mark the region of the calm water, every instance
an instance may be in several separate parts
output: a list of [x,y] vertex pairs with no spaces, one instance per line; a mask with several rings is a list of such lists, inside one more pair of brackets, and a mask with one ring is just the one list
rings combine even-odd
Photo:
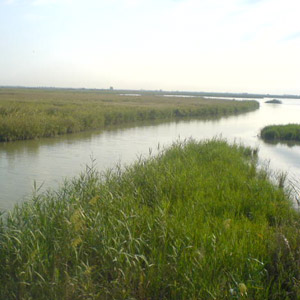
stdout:
[[271,145],[263,142],[257,136],[261,128],[266,125],[275,124],[300,123],[300,100],[284,99],[282,105],[270,104],[265,104],[266,99],[260,99],[261,106],[259,110],[245,114],[217,120],[202,121],[198,120],[173,122],[154,125],[149,124],[136,127],[111,130],[103,132],[91,132],[35,141],[23,141],[0,144],[0,209],[11,209],[14,203],[22,201],[30,196],[35,180],[38,186],[43,184],[43,189],[50,187],[56,188],[64,178],[69,178],[77,175],[84,169],[86,164],[90,164],[92,156],[96,161],[96,165],[99,170],[111,168],[119,162],[129,164],[141,155],[146,156],[151,148],[155,154],[158,144],[161,147],[169,145],[178,138],[182,139],[192,137],[196,139],[210,138],[221,135],[231,142],[235,140],[251,146],[259,147],[260,162],[270,161],[270,165],[273,171],[279,170],[288,171],[290,178],[300,181],[300,145],[293,146],[282,144]]

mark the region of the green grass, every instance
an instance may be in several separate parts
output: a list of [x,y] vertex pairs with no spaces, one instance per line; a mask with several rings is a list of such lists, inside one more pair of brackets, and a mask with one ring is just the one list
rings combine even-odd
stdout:
[[257,101],[232,101],[208,100],[201,98],[169,98],[153,95],[142,95],[141,97],[123,96],[113,93],[107,93],[89,90],[69,90],[15,89],[1,88],[0,93],[0,141],[8,141],[30,139],[55,136],[63,134],[83,131],[93,129],[104,129],[108,126],[147,120],[160,120],[184,117],[217,117],[250,111],[260,107]]
[[271,140],[295,141],[300,141],[300,124],[289,124],[285,125],[272,125],[264,127],[261,131],[261,138],[268,141]]
[[256,150],[236,145],[230,146],[223,140],[177,142],[171,148],[152,158],[141,160],[126,168],[118,168],[101,175],[92,167],[76,179],[64,183],[60,190],[34,196],[31,201],[15,207],[13,211],[2,217],[0,228],[0,299],[60,299],[248,299],[265,300],[300,299],[299,248],[300,239],[299,230],[300,220],[280,182],[276,185],[271,183],[266,171],[259,171],[256,166]]

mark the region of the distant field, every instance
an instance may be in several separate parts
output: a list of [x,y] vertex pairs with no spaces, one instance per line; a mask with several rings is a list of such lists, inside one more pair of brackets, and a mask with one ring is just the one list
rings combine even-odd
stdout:
[[265,140],[273,140],[294,141],[300,141],[300,124],[289,124],[285,125],[272,125],[264,127],[261,131],[261,137]]
[[91,90],[26,89],[18,89],[0,88],[0,141],[8,141],[41,138],[93,129],[102,129],[107,126],[146,120],[172,119],[182,117],[217,117],[250,111],[260,107],[257,101],[229,101],[195,98],[164,97],[155,95],[129,96],[122,96],[115,93],[108,93]]

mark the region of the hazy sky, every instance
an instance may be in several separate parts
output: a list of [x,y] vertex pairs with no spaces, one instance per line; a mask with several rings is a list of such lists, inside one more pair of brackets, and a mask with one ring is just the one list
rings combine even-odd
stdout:
[[282,93],[300,93],[300,0],[84,0],[0,0],[0,85],[46,86],[100,88],[151,89],[205,91]]

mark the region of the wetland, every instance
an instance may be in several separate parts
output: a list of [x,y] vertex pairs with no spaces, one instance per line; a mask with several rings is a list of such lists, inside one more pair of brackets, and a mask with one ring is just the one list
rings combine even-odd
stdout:
[[[111,124],[97,129],[45,138],[0,142],[0,170],[1,208],[7,211],[0,220],[0,298],[8,299],[146,299],[296,299],[300,296],[298,263],[299,259],[300,219],[297,206],[294,198],[300,176],[300,145],[266,144],[260,137],[260,130],[271,123],[287,124],[299,120],[300,99],[282,99],[282,105],[265,104],[263,97],[255,102],[185,97],[164,97],[168,103],[163,105],[163,109],[170,113],[169,117]],[[214,112],[205,117],[189,115],[194,109],[199,112],[198,103],[209,103],[201,107]],[[137,102],[144,96],[122,96],[132,105],[130,114],[138,111]],[[142,106],[145,113],[155,101],[163,101],[152,95]],[[174,115],[176,109],[187,114],[184,119]],[[76,105],[79,114],[85,107],[75,102],[66,106]],[[246,108],[242,114],[235,110],[237,106]],[[18,103],[14,112],[23,111]]]

